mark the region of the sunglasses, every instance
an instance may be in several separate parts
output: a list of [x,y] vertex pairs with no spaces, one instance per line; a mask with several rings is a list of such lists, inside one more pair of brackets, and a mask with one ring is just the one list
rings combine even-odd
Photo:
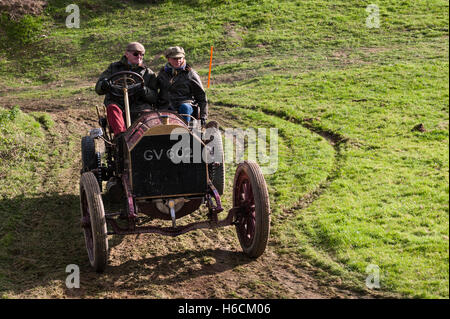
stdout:
[[144,56],[144,53],[136,51],[133,53],[133,56],[137,57],[138,56]]

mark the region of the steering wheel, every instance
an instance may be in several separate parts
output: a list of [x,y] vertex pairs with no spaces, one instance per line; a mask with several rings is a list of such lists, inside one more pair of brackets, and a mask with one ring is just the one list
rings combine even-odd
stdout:
[[124,88],[126,87],[128,92],[128,96],[132,96],[136,94],[144,85],[144,81],[143,77],[139,74],[131,71],[122,71],[114,74],[107,80],[111,83],[111,88],[110,93],[115,96],[122,97],[124,96]]

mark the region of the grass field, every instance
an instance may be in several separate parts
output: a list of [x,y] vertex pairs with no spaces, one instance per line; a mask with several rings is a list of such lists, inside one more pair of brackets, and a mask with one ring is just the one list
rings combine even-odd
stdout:
[[[322,276],[330,282],[339,280],[356,289],[364,285],[367,265],[379,266],[381,291],[416,298],[449,298],[449,292],[449,154],[449,122],[448,1],[376,1],[379,11],[379,28],[369,28],[366,24],[368,2],[354,1],[206,1],[157,1],[153,5],[140,1],[77,1],[81,15],[81,29],[69,29],[64,26],[67,1],[52,0],[42,17],[32,18],[26,26],[36,32],[26,44],[13,41],[0,43],[0,96],[14,100],[19,105],[30,99],[67,99],[94,94],[91,84],[107,65],[120,57],[125,44],[131,40],[141,41],[148,48],[145,59],[155,72],[163,65],[162,50],[171,45],[182,45],[206,84],[210,46],[215,46],[211,84],[207,92],[212,108],[223,108],[236,119],[228,125],[242,127],[278,127],[280,135],[279,166],[276,174],[267,175],[273,210],[272,218],[275,250],[281,254],[295,252],[323,271]],[[4,173],[15,169],[7,155],[0,157],[1,197],[8,198],[21,193],[30,197],[39,180],[32,172],[52,157],[41,147],[28,150],[33,156],[23,155],[27,164],[20,166],[21,176]],[[40,138],[49,120],[42,114],[33,114],[32,129],[23,126],[3,128],[0,152],[12,154],[5,139],[12,139],[23,148],[23,133],[33,141]],[[28,116],[20,112],[0,109],[0,123],[6,123],[18,114]],[[0,243],[10,240],[11,227],[1,228]],[[3,19],[0,35],[8,39],[11,26]],[[319,134],[339,137],[339,143],[325,140]],[[301,205],[310,194],[318,195],[309,205]],[[20,177],[29,180],[31,184],[21,184]],[[422,130],[413,129],[420,124],[424,125]]]

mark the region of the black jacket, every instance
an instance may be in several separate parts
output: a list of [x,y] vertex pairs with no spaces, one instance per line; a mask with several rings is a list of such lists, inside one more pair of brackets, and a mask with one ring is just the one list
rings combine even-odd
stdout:
[[167,109],[176,110],[179,105],[183,103],[190,103],[197,104],[200,109],[200,117],[206,119],[208,115],[208,106],[206,94],[199,76],[197,72],[188,65],[187,64],[185,70],[178,71],[174,77],[162,67],[159,72],[157,78],[157,84],[159,89],[158,100],[158,107],[161,109]]
[[129,96],[129,105],[132,110],[140,109],[155,105],[157,101],[157,85],[155,73],[144,65],[133,67],[129,64],[127,59],[124,55],[120,61],[112,63],[109,66],[100,76],[95,87],[95,91],[100,95],[106,94],[104,102],[106,106],[112,103],[116,104],[123,109],[124,107],[124,103],[123,98],[117,97],[109,93],[102,90],[101,85],[103,79],[108,78],[115,73],[122,71],[131,71],[139,74],[144,78],[145,94],[138,97],[138,95]]

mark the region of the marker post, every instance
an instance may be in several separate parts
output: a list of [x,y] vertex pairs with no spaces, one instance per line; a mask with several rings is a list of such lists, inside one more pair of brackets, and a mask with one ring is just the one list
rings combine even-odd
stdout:
[[210,62],[209,66],[209,70],[208,81],[207,88],[211,87],[210,86],[210,82],[211,70],[212,63],[213,51],[213,46],[211,46]]

